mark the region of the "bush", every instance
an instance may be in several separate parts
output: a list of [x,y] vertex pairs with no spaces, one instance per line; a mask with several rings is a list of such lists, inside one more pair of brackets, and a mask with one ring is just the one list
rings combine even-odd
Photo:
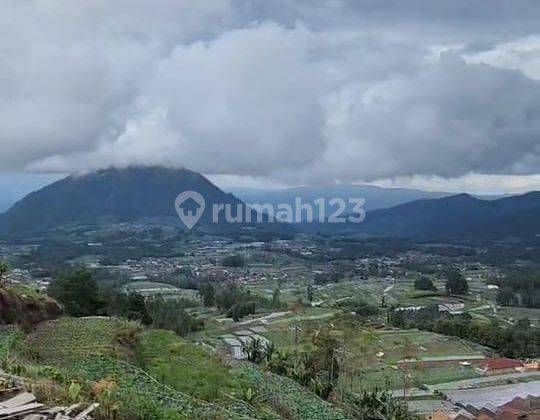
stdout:
[[432,281],[428,277],[422,276],[418,279],[414,281],[414,286],[416,290],[435,291],[437,290]]
[[227,267],[239,268],[244,266],[245,262],[241,255],[232,255],[224,258],[223,258],[222,262],[222,266]]

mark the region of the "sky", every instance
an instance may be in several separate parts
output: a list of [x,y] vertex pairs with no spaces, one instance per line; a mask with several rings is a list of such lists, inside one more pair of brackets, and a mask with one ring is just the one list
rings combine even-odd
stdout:
[[493,193],[540,190],[540,3],[536,0],[492,0],[488,2],[461,0],[119,0],[2,0],[0,10],[0,186],[36,173],[36,185],[62,174],[115,166],[122,167],[135,164],[185,167],[203,173],[223,187],[234,185],[264,187],[368,182],[386,186],[408,186],[433,190]]

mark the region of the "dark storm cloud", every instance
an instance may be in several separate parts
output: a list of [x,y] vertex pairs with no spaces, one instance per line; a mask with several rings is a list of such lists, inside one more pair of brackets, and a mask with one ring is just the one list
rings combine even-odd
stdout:
[[490,2],[450,1],[307,1],[217,0],[151,1],[138,0],[77,2],[64,0],[8,1],[0,3],[0,143],[0,169],[54,171],[61,172],[135,163],[186,166],[206,174],[259,176],[285,183],[302,182],[368,180],[406,176],[457,177],[471,173],[528,175],[539,173],[540,91],[540,40],[537,36],[540,6],[536,1],[495,0]]

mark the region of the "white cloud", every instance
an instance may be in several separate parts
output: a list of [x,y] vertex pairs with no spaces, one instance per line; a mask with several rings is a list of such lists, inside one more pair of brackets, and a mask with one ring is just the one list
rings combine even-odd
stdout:
[[[0,132],[0,169],[64,172],[112,165],[163,164],[188,167],[206,174],[224,177],[247,176],[280,184],[340,181],[371,181],[384,178],[461,179],[471,173],[502,176],[536,176],[540,167],[540,78],[538,35],[524,33],[529,26],[528,16],[491,14],[476,21],[452,13],[455,2],[441,2],[416,16],[395,5],[394,9],[367,2],[229,2],[225,0],[199,1],[99,1],[76,3],[61,0],[11,1],[0,4]],[[499,20],[509,27],[507,40],[485,38]],[[434,35],[431,18],[446,15],[438,34]],[[470,51],[469,45],[485,44],[481,51]],[[532,2],[527,15],[539,12]]]

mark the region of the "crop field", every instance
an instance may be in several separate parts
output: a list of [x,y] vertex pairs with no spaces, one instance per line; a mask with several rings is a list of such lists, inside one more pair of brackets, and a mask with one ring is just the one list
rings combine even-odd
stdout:
[[364,389],[386,388],[391,389],[401,389],[405,386],[404,375],[408,375],[407,384],[408,387],[417,387],[423,384],[429,385],[479,377],[472,367],[463,367],[458,365],[436,366],[425,367],[419,366],[403,371],[394,369],[388,366],[382,366],[377,368],[369,369],[356,377],[354,381],[353,389],[357,390]]
[[127,284],[124,288],[128,292],[135,292],[146,297],[150,297],[158,295],[161,295],[165,298],[183,298],[199,302],[199,295],[197,291],[189,289],[181,289],[172,285],[162,283],[145,281],[136,281]]
[[202,347],[182,339],[170,331],[158,330],[153,330],[144,332],[137,351],[137,359],[139,363],[148,373],[175,389],[208,400],[221,398],[225,394],[239,393],[244,384],[231,374],[229,367],[216,357],[210,355]]
[[[212,403],[198,397],[209,397],[211,393],[208,388],[198,389],[199,395],[191,395],[186,391],[197,389],[200,380],[210,381],[205,385],[212,387],[212,381],[216,381],[215,387],[228,386],[227,391],[234,393],[235,387],[240,388],[227,374],[228,370],[195,345],[183,341],[171,332],[150,331],[143,337],[141,348],[137,349],[135,337],[141,333],[139,327],[134,324],[109,318],[92,317],[88,318],[63,318],[42,324],[25,340],[42,365],[52,365],[59,369],[64,377],[85,384],[87,388],[101,389],[99,398],[101,414],[107,418],[115,418],[119,412],[126,418],[134,418],[141,415],[145,418],[185,419],[190,418],[210,418],[229,419],[258,418],[257,414],[251,412],[253,408],[236,399],[229,400],[226,407]],[[147,363],[150,373],[134,365],[135,359]],[[135,355],[127,348],[135,346]],[[186,375],[183,383],[180,375]],[[175,364],[170,364],[172,358]]]
[[102,415],[114,418],[119,411],[124,418],[143,418],[168,419],[175,420],[197,418],[240,419],[254,418],[245,412],[244,406],[240,406],[238,410],[227,409],[192,397],[176,390],[161,383],[144,371],[128,363],[104,356],[88,358],[78,366],[78,373],[82,378],[95,384],[109,384],[109,392],[104,394],[105,400],[100,408]]
[[317,287],[315,295],[316,300],[321,300],[327,305],[331,305],[342,299],[360,297],[367,302],[373,305],[377,305],[380,304],[384,290],[392,284],[382,279],[371,279],[369,280],[347,281],[332,283],[322,286]]
[[[408,375],[408,382],[418,386],[422,384],[437,384],[457,380],[474,378],[478,376],[474,368],[467,366],[462,366],[455,360],[466,359],[475,359],[483,357],[482,349],[465,341],[428,332],[418,331],[385,331],[376,333],[377,339],[372,345],[373,352],[385,353],[379,357],[366,357],[363,369],[359,370],[355,376],[353,388],[358,389],[369,389],[385,387],[391,389],[402,388],[404,384],[404,375]],[[411,360],[411,363],[403,364],[403,360]]]
[[[455,360],[484,358],[483,348],[459,339],[422,331],[392,330],[367,332],[367,341],[361,338],[360,329],[357,335],[351,334],[336,318],[320,318],[294,322],[292,317],[264,326],[268,330],[261,334],[274,342],[278,348],[305,350],[312,348],[311,337],[316,330],[327,330],[341,342],[345,343],[345,352],[353,357],[348,363],[355,367],[350,370],[353,379],[353,387],[358,389],[365,388],[371,389],[378,387],[400,388],[403,384],[403,374],[399,367],[405,359],[414,361],[407,370],[415,384],[433,384],[456,380],[473,378],[479,376],[472,367],[462,366]],[[295,343],[295,325],[298,325],[297,345]]]
[[334,407],[291,379],[270,373],[263,373],[253,365],[244,362],[239,368],[242,373],[251,380],[256,387],[270,403],[275,411],[287,418],[300,420],[301,419],[324,420],[345,420],[349,418],[340,410]]
[[13,326],[0,326],[0,360],[4,360],[8,357],[14,346],[21,342],[24,338],[24,334],[17,327]]
[[498,315],[505,318],[509,320],[515,320],[525,318],[529,319],[534,326],[540,324],[540,310],[532,308],[514,307],[503,307],[498,309]]
[[28,345],[37,356],[40,361],[50,364],[68,367],[86,358],[101,355],[113,355],[118,348],[117,341],[118,335],[129,328],[131,324],[111,318],[102,317],[80,318],[65,318],[41,323],[27,339]]
[[[306,290],[307,282],[300,280],[287,282],[280,287],[280,301],[288,305],[292,305],[297,302],[299,298],[306,300]],[[247,288],[257,295],[262,296],[268,299],[272,299],[274,291],[278,286],[278,282],[273,280],[258,281],[257,283],[248,285]]]
[[[329,319],[336,313],[335,309],[320,307],[307,307],[301,309],[295,313],[291,313],[272,319],[265,320],[265,323],[255,322],[249,326],[263,326],[265,330],[261,335],[273,342],[278,348],[291,350],[297,346],[300,349],[306,349],[310,347],[311,335],[318,329],[327,327]],[[237,322],[228,326],[227,331],[232,332],[240,326]]]
[[465,358],[469,357],[482,356],[482,354],[479,350],[474,348],[468,343],[462,340],[429,332],[421,331],[388,331],[378,333],[379,341],[377,345],[381,351],[385,353],[384,358],[385,362],[390,363],[394,363],[407,358],[411,358],[420,360],[432,357],[454,357],[459,356]]

